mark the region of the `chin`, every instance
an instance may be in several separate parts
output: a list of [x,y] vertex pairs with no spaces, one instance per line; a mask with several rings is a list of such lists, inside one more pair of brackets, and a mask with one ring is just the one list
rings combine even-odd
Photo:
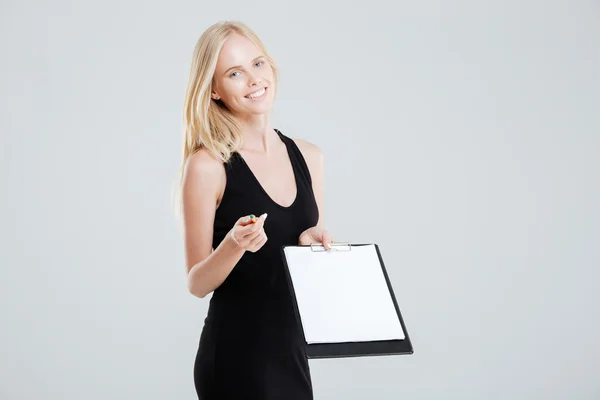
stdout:
[[269,113],[272,107],[272,103],[270,102],[265,102],[261,104],[251,105],[247,107],[246,112],[253,115],[259,115]]
[[254,116],[266,115],[270,113],[271,109],[269,108],[265,109],[258,110],[250,110],[249,109],[248,114]]

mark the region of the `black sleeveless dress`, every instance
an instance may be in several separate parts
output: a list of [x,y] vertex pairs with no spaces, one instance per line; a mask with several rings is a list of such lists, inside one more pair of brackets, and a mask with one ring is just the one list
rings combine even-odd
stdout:
[[244,160],[237,152],[225,166],[227,182],[221,203],[217,209],[214,225],[213,248],[217,247],[240,217],[247,215],[269,213],[264,228],[268,240],[257,253],[246,252],[223,283],[213,292],[201,335],[194,366],[194,381],[199,400],[237,400],[248,399],[271,400],[313,400],[312,383],[300,328],[295,318],[281,253],[281,245],[297,245],[300,233],[318,222],[318,210],[307,165],[298,147],[292,139],[275,130],[286,146],[296,180],[297,195],[292,205],[285,207],[273,201],[262,187]]

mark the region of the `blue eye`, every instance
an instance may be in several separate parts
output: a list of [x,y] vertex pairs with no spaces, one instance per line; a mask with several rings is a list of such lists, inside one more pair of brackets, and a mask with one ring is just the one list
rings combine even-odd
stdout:
[[[258,67],[262,66],[265,62],[266,61],[263,60],[255,62],[254,66],[257,67]],[[234,71],[228,76],[233,77],[239,76],[240,73],[241,75],[241,71]],[[237,74],[239,75],[236,75]]]

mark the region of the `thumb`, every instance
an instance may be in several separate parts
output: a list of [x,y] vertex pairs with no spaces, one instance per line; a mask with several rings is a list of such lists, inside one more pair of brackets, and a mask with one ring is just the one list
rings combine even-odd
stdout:
[[249,225],[253,223],[252,220],[253,218],[257,218],[252,214],[250,214],[250,215],[242,217],[238,221],[240,225],[245,226]]
[[322,240],[323,245],[327,250],[331,250],[332,247],[331,246],[332,239],[331,235],[328,231],[324,231],[323,233]]

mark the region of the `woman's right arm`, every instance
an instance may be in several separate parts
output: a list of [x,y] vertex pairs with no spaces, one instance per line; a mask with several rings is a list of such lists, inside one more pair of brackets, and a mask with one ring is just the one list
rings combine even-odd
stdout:
[[184,169],[182,192],[182,198],[186,261],[188,282],[188,290],[196,297],[203,298],[220,286],[231,272],[246,251],[254,252],[259,250],[267,240],[263,227],[267,214],[263,215],[253,224],[247,216],[240,217],[216,249],[212,250],[213,228],[218,199],[222,196],[226,182],[225,171],[221,163],[214,159],[207,150],[203,149],[191,156]]
[[183,221],[188,290],[196,297],[203,298],[217,288],[226,278],[243,255],[246,250],[240,246],[228,234],[216,249],[212,249],[213,231],[213,226],[218,199],[223,192],[226,180],[225,171],[221,164],[211,156],[207,150],[203,149],[190,157],[184,169],[182,191]]

